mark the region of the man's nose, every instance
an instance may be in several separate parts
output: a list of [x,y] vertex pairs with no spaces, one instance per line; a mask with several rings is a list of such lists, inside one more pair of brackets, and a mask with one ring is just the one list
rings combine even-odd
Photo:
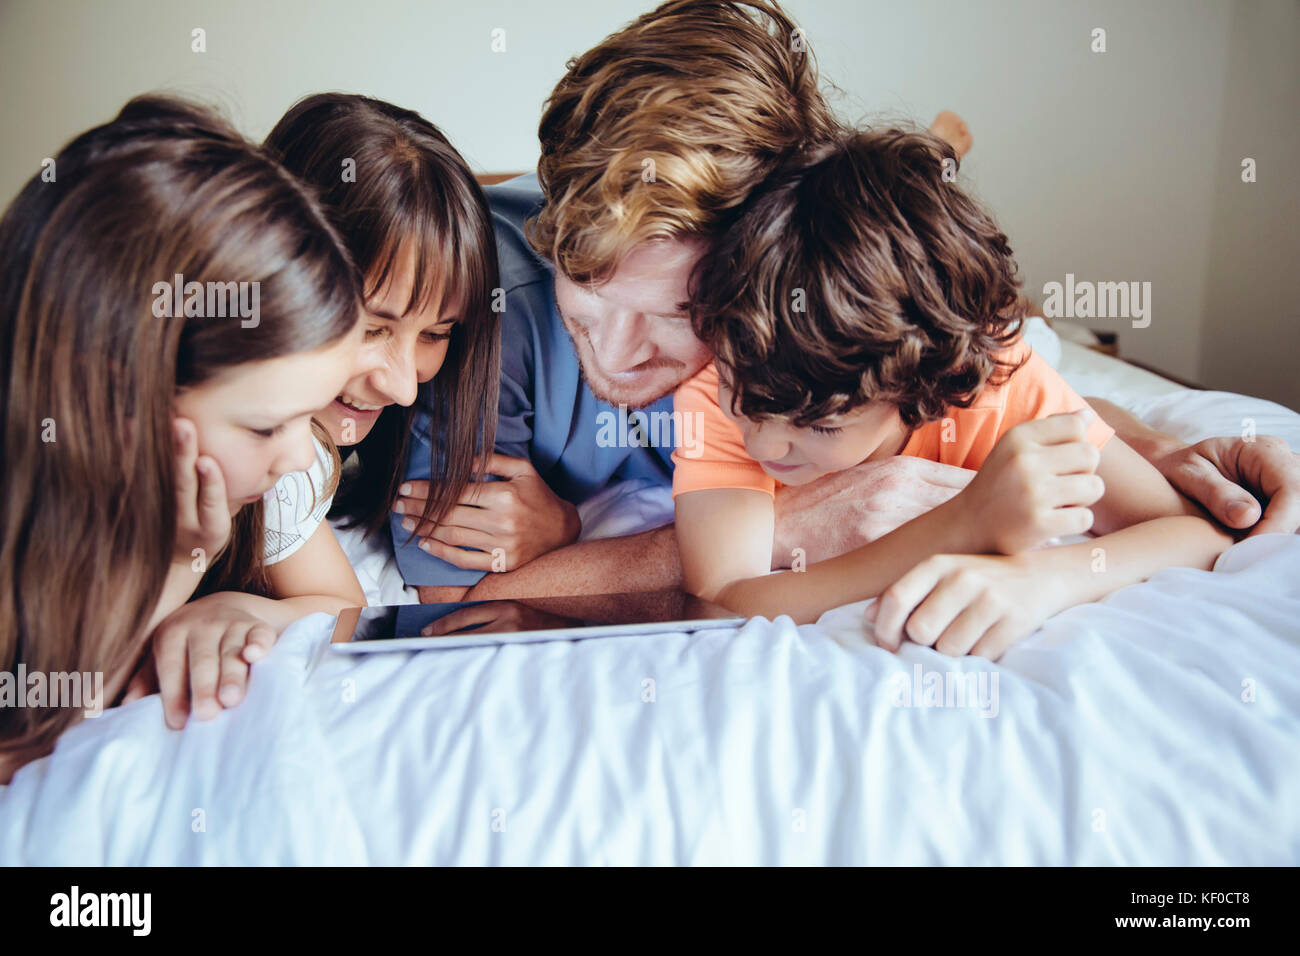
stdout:
[[588,329],[588,335],[600,367],[607,372],[615,374],[632,370],[652,358],[655,352],[654,344],[648,336],[648,328],[643,316],[635,313],[618,313],[596,323]]

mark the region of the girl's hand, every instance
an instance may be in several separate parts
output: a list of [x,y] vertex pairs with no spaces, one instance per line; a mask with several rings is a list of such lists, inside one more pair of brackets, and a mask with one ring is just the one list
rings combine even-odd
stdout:
[[204,569],[226,544],[231,530],[231,518],[223,474],[217,462],[209,456],[197,454],[197,429],[189,419],[175,418],[172,425],[175,454],[177,505],[177,534],[174,561],[187,563],[200,559]]
[[123,700],[124,705],[157,689],[162,695],[165,723],[172,729],[183,729],[190,713],[202,721],[216,716],[222,709],[237,706],[245,695],[251,665],[265,656],[277,640],[278,632],[259,617],[221,603],[219,593],[186,604],[162,621],[152,634],[149,658],[129,684]]
[[1085,533],[1095,520],[1091,507],[1105,494],[1105,484],[1096,473],[1101,452],[1086,438],[1086,426],[1093,416],[1090,408],[1022,423],[1009,430],[998,442],[970,484],[952,501],[962,512],[969,552],[1015,554],[1032,549],[1055,537]]
[[1043,572],[1041,563],[1035,566],[1020,556],[938,555],[921,562],[890,586],[865,612],[868,624],[874,622],[877,645],[896,652],[904,636],[949,656],[976,655],[996,661],[1010,645],[1035,631],[1044,621],[1071,603],[1059,582],[1059,575]]

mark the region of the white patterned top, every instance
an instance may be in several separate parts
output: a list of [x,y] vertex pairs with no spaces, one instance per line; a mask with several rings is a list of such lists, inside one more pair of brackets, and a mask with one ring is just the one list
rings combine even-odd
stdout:
[[264,563],[268,565],[283,561],[302,547],[324,520],[332,502],[332,497],[323,494],[332,472],[332,462],[328,451],[316,440],[315,445],[317,460],[308,472],[286,473],[263,498],[265,538]]

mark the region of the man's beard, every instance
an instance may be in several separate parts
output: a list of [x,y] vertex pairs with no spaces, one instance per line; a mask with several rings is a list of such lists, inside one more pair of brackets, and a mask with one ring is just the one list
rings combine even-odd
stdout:
[[[564,323],[578,360],[581,378],[597,399],[615,407],[622,405],[633,409],[646,407],[673,393],[689,376],[683,376],[654,393],[649,397],[633,396],[631,401],[627,395],[620,394],[617,385],[610,391],[588,374],[588,365],[584,360],[584,352],[572,330]],[[666,369],[685,370],[685,364],[675,360],[654,360],[649,365],[646,371],[659,368]],[[587,352],[594,356],[594,350],[584,329],[580,331]]]
[[[628,396],[620,394],[616,391],[607,391],[600,385],[589,377],[585,366],[580,360],[579,364],[581,378],[596,398],[604,403],[617,407],[621,405],[633,409],[648,407],[663,398],[672,394],[682,382],[677,382],[660,391],[656,391],[650,398],[635,396],[630,401]],[[671,363],[679,367],[681,363]]]

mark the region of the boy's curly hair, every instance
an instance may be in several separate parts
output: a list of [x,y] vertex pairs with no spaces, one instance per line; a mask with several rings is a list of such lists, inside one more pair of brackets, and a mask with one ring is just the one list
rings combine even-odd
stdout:
[[722,379],[732,385],[734,411],[754,420],[781,418],[804,427],[876,400],[896,404],[907,427],[941,419],[947,406],[968,406],[996,372],[1013,370],[997,357],[1017,336],[1024,312],[1011,247],[991,217],[943,173],[957,168],[952,146],[931,135],[891,128],[849,132],[828,143],[812,147],[783,167],[740,208],[731,226],[698,263],[692,278],[692,321],[697,335],[714,350]]

